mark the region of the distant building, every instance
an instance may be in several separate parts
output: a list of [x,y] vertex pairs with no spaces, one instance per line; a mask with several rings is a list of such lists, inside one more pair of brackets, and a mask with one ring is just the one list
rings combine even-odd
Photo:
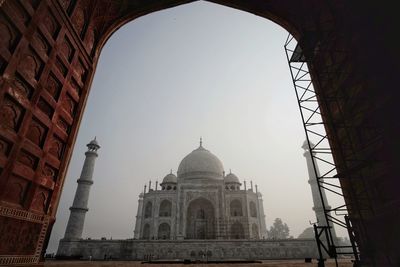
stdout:
[[159,188],[157,181],[153,189],[150,183],[139,196],[138,210],[133,238],[123,240],[82,238],[82,232],[90,188],[92,184],[93,167],[99,145],[95,139],[87,145],[89,149],[86,153],[86,158],[71,211],[71,215],[65,235],[60,241],[56,257],[60,259],[65,258],[102,260],[109,259],[131,260],[168,259],[210,260],[287,259],[316,257],[317,253],[314,239],[304,239],[266,240],[266,229],[262,198],[256,187],[254,191],[252,181],[247,189],[245,181],[243,188],[237,176],[230,172],[225,175],[222,163],[217,157],[203,147],[200,140],[200,146],[189,154],[180,162],[176,177],[172,172],[165,176]]
[[262,197],[260,193],[253,189],[252,181],[250,188],[243,187],[236,175],[230,172],[226,175],[221,161],[214,155],[203,147],[200,140],[200,146],[185,157],[179,165],[176,177],[172,172],[164,177],[160,189],[151,187],[151,182],[146,193],[140,194],[134,234],[135,239],[169,239],[173,240],[192,239],[259,239],[266,238],[266,228]]

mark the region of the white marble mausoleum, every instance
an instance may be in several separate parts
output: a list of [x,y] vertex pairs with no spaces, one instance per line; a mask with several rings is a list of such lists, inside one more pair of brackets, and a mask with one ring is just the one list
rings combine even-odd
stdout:
[[249,188],[242,184],[237,176],[231,172],[225,174],[222,162],[213,154],[202,146],[200,141],[200,146],[183,158],[178,167],[177,175],[170,173],[164,177],[159,189],[157,184],[151,189],[151,182],[145,192],[140,194],[134,234],[135,239],[156,240],[154,239],[172,240],[195,239],[261,239],[266,238],[266,228],[262,197],[257,188],[253,189],[252,181]]

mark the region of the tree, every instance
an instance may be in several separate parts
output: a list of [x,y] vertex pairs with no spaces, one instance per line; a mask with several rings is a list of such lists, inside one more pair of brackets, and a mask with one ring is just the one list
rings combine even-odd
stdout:
[[282,222],[282,219],[278,218],[276,218],[272,226],[271,226],[269,231],[267,230],[269,240],[270,239],[287,239],[289,236],[289,228],[287,224]]

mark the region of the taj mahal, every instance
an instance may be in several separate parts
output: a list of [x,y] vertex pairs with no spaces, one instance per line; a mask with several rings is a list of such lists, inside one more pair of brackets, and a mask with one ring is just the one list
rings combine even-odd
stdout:
[[77,181],[78,185],[64,237],[60,241],[57,253],[58,258],[101,259],[109,258],[123,260],[141,260],[145,259],[162,260],[198,260],[206,257],[210,260],[288,259],[317,257],[315,239],[294,239],[274,240],[268,239],[262,196],[257,187],[251,181],[248,187],[245,180],[242,184],[237,176],[230,171],[226,174],[220,159],[204,147],[200,138],[200,145],[181,160],[176,175],[172,171],[163,178],[161,183],[145,185],[143,192],[139,195],[136,219],[132,237],[116,240],[103,238],[99,239],[82,238],[85,216],[88,209],[89,192],[93,182],[93,171],[100,146],[95,138],[87,146],[86,157],[80,177]]
[[221,161],[213,154],[202,146],[201,140],[200,146],[189,154],[180,162],[176,176],[172,172],[163,178],[160,190],[156,186],[153,190],[150,183],[147,192],[140,194],[134,234],[135,239],[154,239],[173,240],[194,239],[198,240],[207,239],[261,239],[266,238],[266,228],[262,197],[258,190],[254,191],[252,181],[250,188],[243,187],[236,175],[230,172],[226,175]]

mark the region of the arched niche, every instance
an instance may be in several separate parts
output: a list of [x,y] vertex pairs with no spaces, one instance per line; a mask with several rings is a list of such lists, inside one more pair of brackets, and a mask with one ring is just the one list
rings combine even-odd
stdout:
[[186,210],[186,239],[214,239],[216,235],[215,209],[213,205],[210,201],[206,199],[201,197],[191,201],[188,206]]

